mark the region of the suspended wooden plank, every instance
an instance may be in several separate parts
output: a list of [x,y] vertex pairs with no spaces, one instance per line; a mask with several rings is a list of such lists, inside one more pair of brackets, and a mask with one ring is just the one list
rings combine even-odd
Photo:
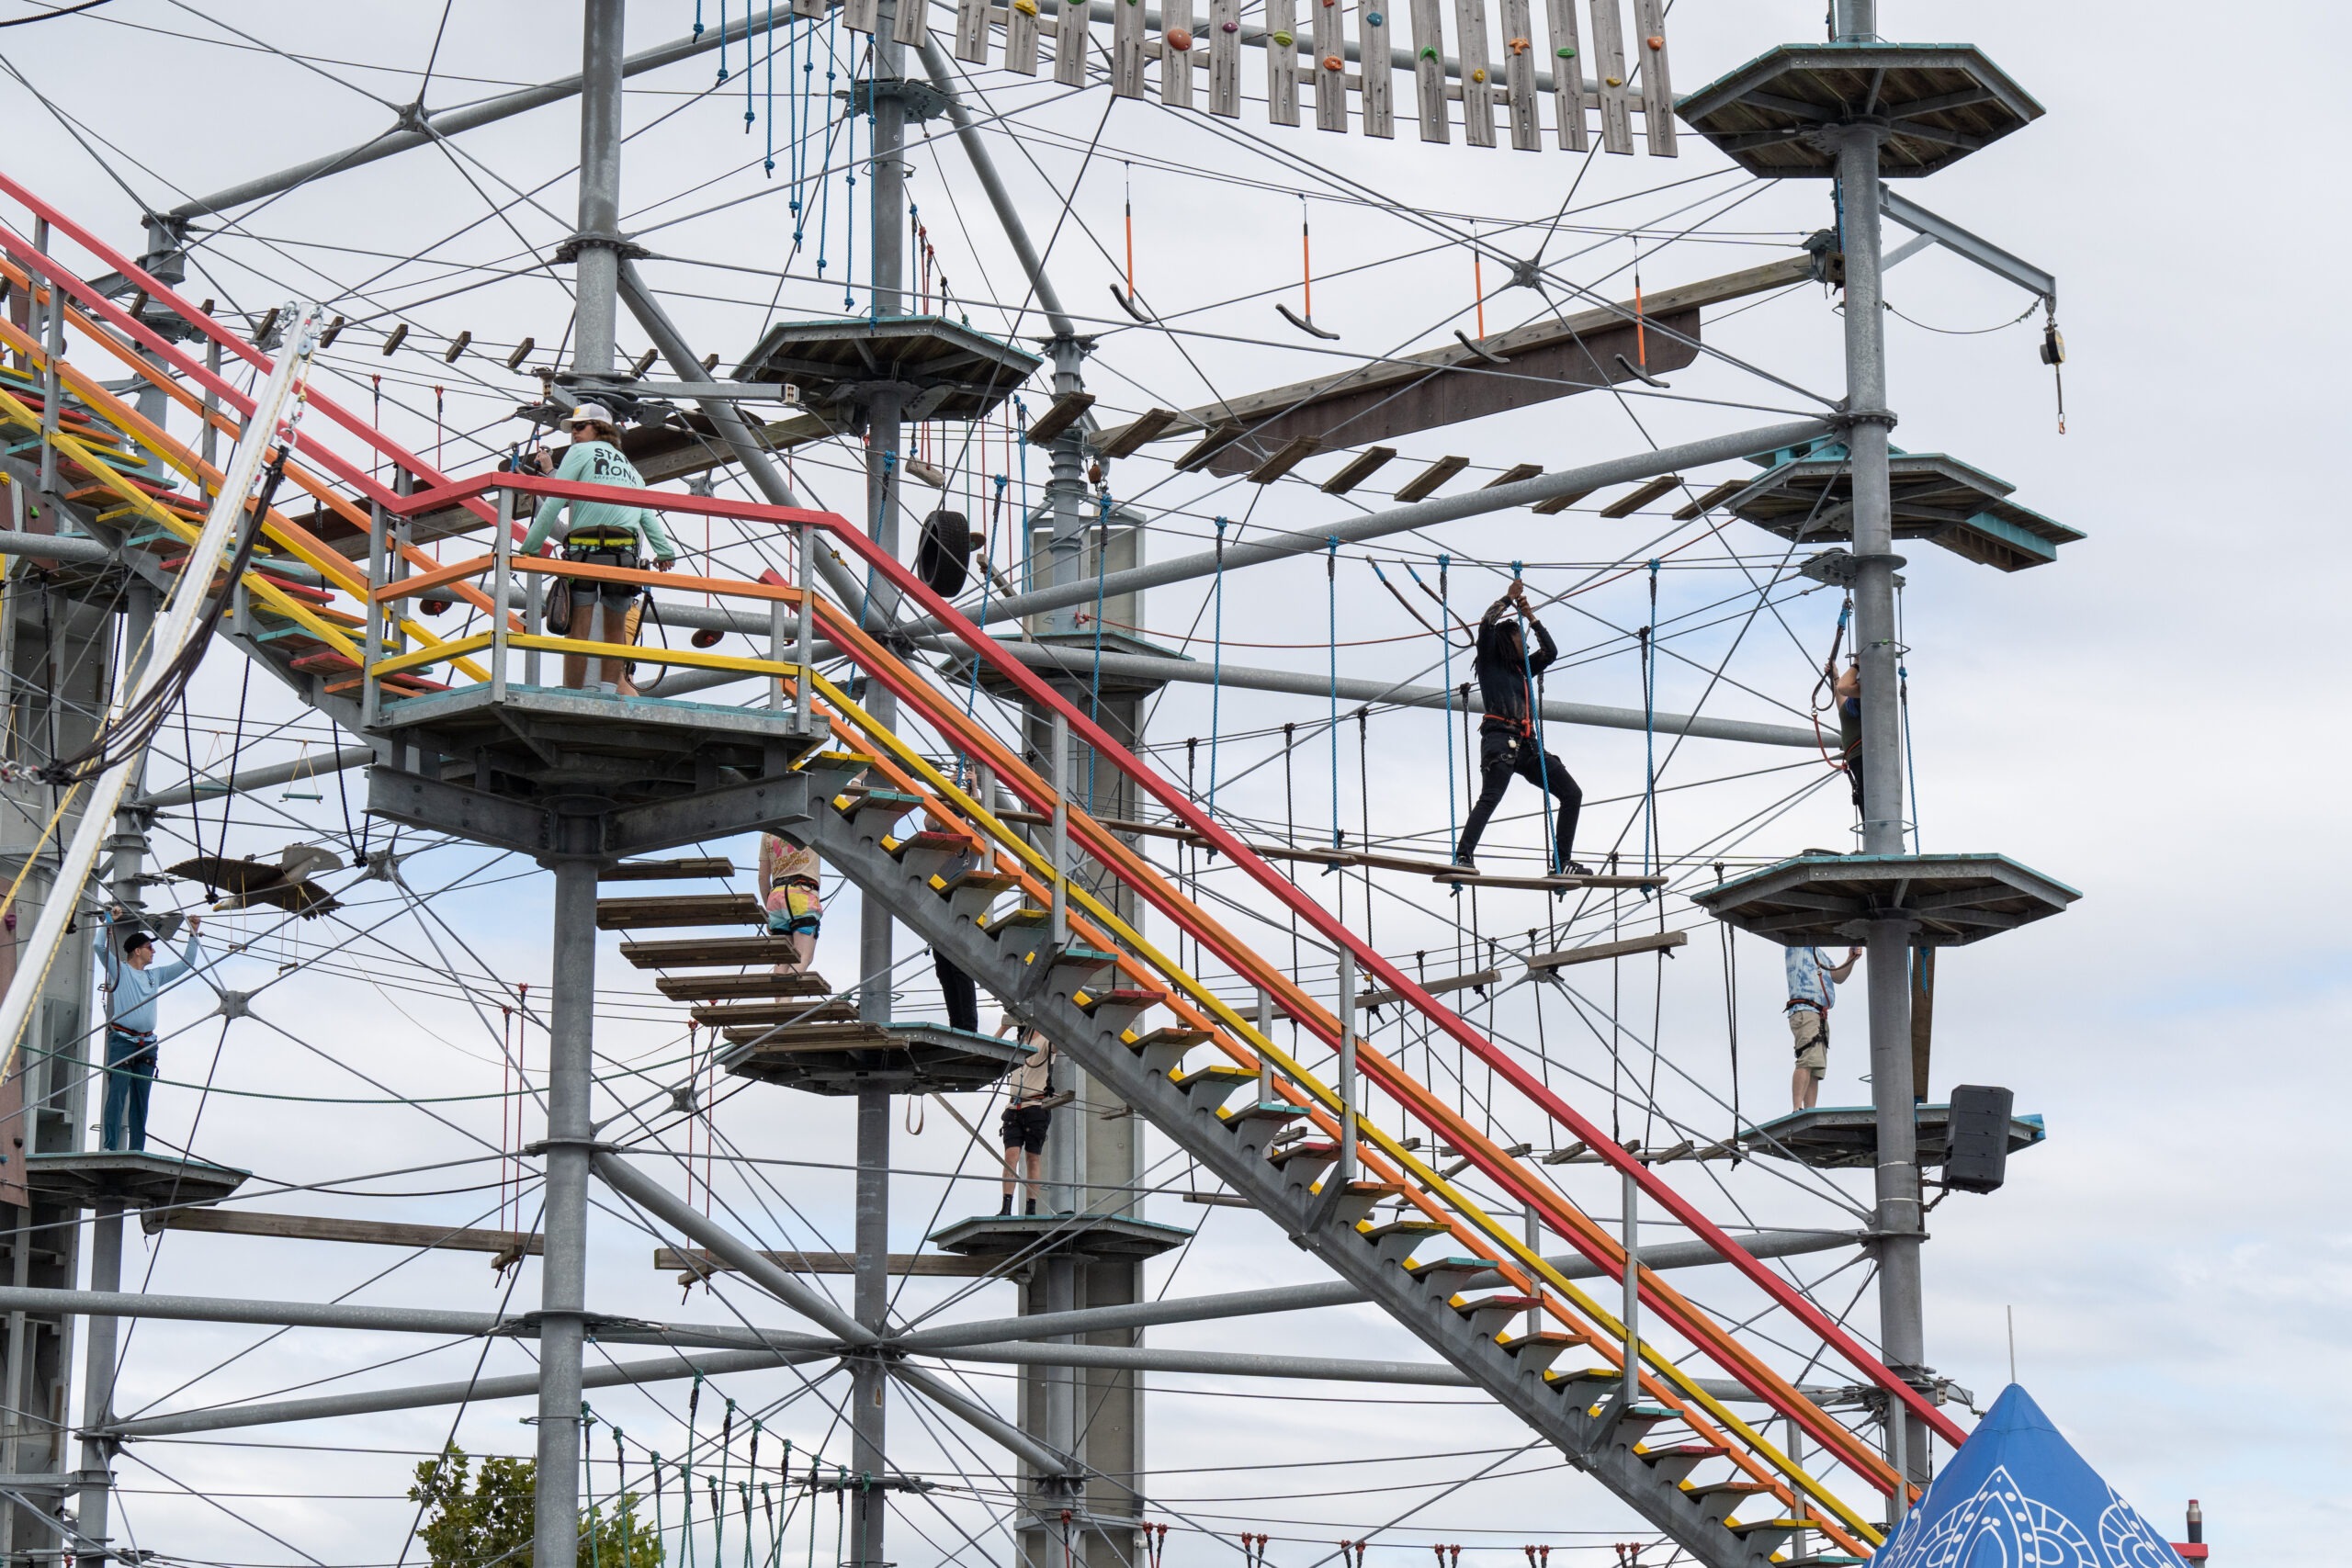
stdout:
[[1286,474],[1301,461],[1319,448],[1319,440],[1312,436],[1299,436],[1294,438],[1263,460],[1246,476],[1250,483],[1271,484]]
[[[888,1253],[884,1272],[894,1276],[986,1278],[996,1272],[1002,1260],[986,1256]],[[797,1251],[764,1251],[762,1256],[771,1264],[788,1272],[850,1276],[857,1272],[859,1260],[854,1253]],[[663,1247],[655,1249],[654,1267],[663,1272],[681,1271],[700,1279],[731,1271],[732,1266],[703,1249],[684,1250]]]
[[1599,514],[1601,518],[1613,520],[1625,518],[1680,486],[1683,482],[1679,475],[1665,475],[1656,477],[1602,508]]
[[1164,0],[1162,7],[1162,32],[1160,40],[1161,97],[1164,106],[1188,110],[1193,106],[1195,39],[1193,35],[1193,13],[1192,0]]
[[909,48],[918,48],[927,39],[929,33],[927,22],[928,0],[897,0],[894,15],[892,36],[893,41]]
[[[1146,40],[1145,12],[1139,0],[1128,0],[1114,5],[1112,60],[1112,86],[1114,96],[1139,99],[1144,96],[1144,48]],[[1064,18],[1065,24],[1072,13],[1066,9]]]
[[1736,477],[1719,483],[1694,500],[1676,510],[1672,516],[1678,521],[1691,521],[1753,484],[1754,475]]
[[606,864],[598,870],[598,882],[650,881],[730,877],[736,873],[733,863],[724,857],[692,857],[672,860],[625,860]]
[[1545,890],[1657,888],[1664,886],[1666,878],[1658,876],[1593,874],[1524,875],[1482,873],[1455,868],[1434,875],[1431,880],[1465,886]]
[[1037,75],[1039,47],[1038,0],[1011,0],[1006,17],[1006,48],[1005,69],[1013,73],[1032,76]]
[[1504,470],[1482,488],[1493,488],[1517,482],[1538,476],[1544,471],[1541,465],[1531,463],[1518,463]]
[[1240,97],[1240,0],[1209,0],[1209,113],[1223,118],[1238,118]]
[[213,1208],[172,1207],[145,1210],[141,1217],[146,1230],[190,1231],[288,1239],[401,1247],[405,1248],[471,1251],[519,1258],[542,1254],[544,1238],[535,1233],[455,1227],[438,1224],[373,1221]]
[[1555,515],[1592,493],[1590,489],[1559,494],[1529,508],[1533,513],[1541,515]]
[[1485,0],[1454,0],[1460,56],[1460,89],[1465,140],[1472,146],[1492,147],[1496,144],[1493,114],[1494,91]]
[[985,65],[989,63],[989,45],[991,39],[990,16],[992,7],[984,0],[958,0],[955,49],[956,58],[965,62]]
[[1634,938],[1586,944],[1569,949],[1532,955],[1525,961],[1531,970],[1550,970],[1575,964],[1605,960],[1650,952],[1678,949],[1687,945],[1688,932],[1679,930],[1650,933]]
[[1396,455],[1393,447],[1374,446],[1359,455],[1321,485],[1322,492],[1337,495],[1346,494]]
[[831,14],[831,6],[830,0],[793,0],[792,8],[796,16],[816,19],[822,19]]
[[[1183,417],[1175,411],[1160,408],[1154,408],[1097,445],[1096,451],[1102,457],[1114,459],[1129,456]],[[1224,5],[1238,6],[1239,0],[1223,0]]]
[[1591,62],[1599,80],[1601,144],[1606,152],[1631,155],[1634,151],[1631,130],[1629,94],[1619,0],[1589,0],[1593,33]]
[[[1499,983],[1504,977],[1499,970],[1489,968],[1468,974],[1419,982],[1419,988],[1428,994],[1442,995],[1464,989],[1480,988]],[[1402,999],[1400,993],[1385,988],[1361,993],[1356,998],[1359,1008],[1371,1009],[1395,1003]]]
[[1347,73],[1344,54],[1344,16],[1338,0],[1308,0],[1312,17],[1312,67],[1318,130],[1344,133],[1348,127]]
[[1369,138],[1394,139],[1393,78],[1386,0],[1360,0],[1358,9],[1362,80],[1361,85],[1363,131]]
[[1410,503],[1426,498],[1468,465],[1468,458],[1458,456],[1448,456],[1434,462],[1396,492],[1394,499],[1400,503]]
[[1422,141],[1442,143],[1450,142],[1451,128],[1439,0],[1410,0],[1417,106]]
[[1504,36],[1503,67],[1507,114],[1513,149],[1523,151],[1541,150],[1541,121],[1536,84],[1536,64],[1530,0],[1502,0],[1501,15]]
[[1646,148],[1651,155],[1672,157],[1678,155],[1676,120],[1668,57],[1664,0],[1634,0]]
[[1265,50],[1268,70],[1268,117],[1271,123],[1293,126],[1300,124],[1297,92],[1297,62],[1295,0],[1266,0],[1266,17],[1269,35]]
[[1564,150],[1585,151],[1589,148],[1583,85],[1584,56],[1577,19],[1575,0],[1546,0],[1550,67],[1553,78],[1558,145]]
[[879,10],[878,0],[844,0],[841,13],[843,25],[851,29],[871,35],[876,31],[879,22]]

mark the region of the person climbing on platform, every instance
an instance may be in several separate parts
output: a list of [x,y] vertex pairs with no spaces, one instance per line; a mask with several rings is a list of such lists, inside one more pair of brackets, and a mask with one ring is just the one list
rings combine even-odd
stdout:
[[1827,1022],[1838,983],[1845,982],[1862,953],[1860,947],[1849,948],[1844,962],[1832,966],[1818,947],[1792,946],[1784,950],[1788,997],[1785,1010],[1794,1044],[1795,1063],[1792,1084],[1792,1109],[1800,1111],[1815,1107],[1826,1068],[1829,1034]]
[[[1540,748],[1535,723],[1535,679],[1555,660],[1558,650],[1550,634],[1528,605],[1523,581],[1515,579],[1509,592],[1485,612],[1477,633],[1475,666],[1485,711],[1480,728],[1481,791],[1466,819],[1453,862],[1461,867],[1475,868],[1476,849],[1487,825],[1515,775],[1550,792],[1558,801],[1554,838],[1554,874],[1589,875],[1589,869],[1573,860],[1573,844],[1581,805],[1581,789],[1556,756]],[[1532,628],[1537,648],[1529,653],[1522,626]]]
[[[560,537],[562,559],[592,565],[640,570],[642,545],[652,547],[656,570],[670,571],[678,552],[657,513],[644,507],[556,499],[542,503],[522,545],[525,555],[537,555],[566,516],[569,525]],[[553,454],[544,449],[534,455],[539,471],[571,481],[644,490],[644,479],[617,446],[617,430],[611,412],[599,403],[577,405],[566,423],[573,441],[558,466]],[[637,584],[560,579],[569,587],[570,618],[560,628],[549,619],[549,634],[633,647],[642,612],[641,592]],[[599,691],[613,694],[636,694],[623,689],[627,677],[620,659],[601,660]],[[578,690],[585,684],[584,657],[565,655],[564,685]]]
[[1044,1151],[1052,1119],[1052,1070],[1056,1051],[1051,1042],[1008,1014],[1001,1016],[996,1036],[1014,1033],[1019,1043],[1032,1047],[1030,1056],[1010,1076],[1010,1098],[1000,1122],[1004,1153],[1001,1214],[1012,1215],[1016,1179],[1016,1161],[1025,1161],[1026,1215],[1038,1214]]
[[181,958],[157,965],[153,934],[131,923],[126,911],[119,908],[101,915],[97,948],[107,1014],[105,1052],[107,1076],[103,1098],[102,1148],[110,1152],[143,1152],[151,1089],[157,1071],[158,1047],[156,996],[172,982],[195,970],[203,960],[198,942],[201,917],[190,916]]
[[1861,724],[1860,677],[1858,656],[1850,656],[1844,671],[1837,671],[1834,659],[1824,673],[1829,681],[1838,724],[1840,748],[1838,761],[1849,776],[1850,795],[1858,818],[1866,818],[1861,748]]
[[822,864],[814,849],[794,843],[774,833],[762,833],[758,877],[769,935],[788,937],[796,953],[792,962],[774,965],[775,973],[806,972],[813,959],[823,915],[820,877]]

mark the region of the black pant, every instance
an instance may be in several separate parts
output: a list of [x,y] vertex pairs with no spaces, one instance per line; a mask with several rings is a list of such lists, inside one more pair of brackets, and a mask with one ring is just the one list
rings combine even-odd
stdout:
[[1548,791],[1558,799],[1555,834],[1555,857],[1558,868],[1565,869],[1573,860],[1573,845],[1581,803],[1581,790],[1556,756],[1546,751],[1538,754],[1535,739],[1505,730],[1486,729],[1481,736],[1481,792],[1466,820],[1454,861],[1466,863],[1473,859],[1482,834],[1515,775]]
[[972,1033],[978,1032],[977,986],[972,977],[934,949],[933,954],[934,967],[951,1028]]

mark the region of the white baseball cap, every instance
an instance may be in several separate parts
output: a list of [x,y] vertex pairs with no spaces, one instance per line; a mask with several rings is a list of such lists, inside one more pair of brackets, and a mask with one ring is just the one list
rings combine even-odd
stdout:
[[577,406],[564,422],[568,427],[591,423],[602,423],[609,428],[616,427],[616,422],[610,411],[601,404],[586,403]]

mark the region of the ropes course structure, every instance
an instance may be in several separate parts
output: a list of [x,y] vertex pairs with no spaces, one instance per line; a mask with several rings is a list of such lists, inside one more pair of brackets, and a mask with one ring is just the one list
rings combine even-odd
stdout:
[[[1885,188],[2023,129],[2041,107],[1973,48],[1882,44],[1871,6],[1678,99],[1661,0],[1351,5],[904,0],[584,1],[582,71],[541,84],[453,74],[492,51],[444,13],[422,72],[323,56],[188,6],[62,10],[39,33],[134,51],[179,47],[394,117],[358,146],[201,195],[20,55],[0,64],[109,185],[0,161],[0,654],[10,1145],[0,1561],[409,1562],[482,1459],[527,1459],[534,1568],[597,1562],[1135,1568],[1374,1562],[1850,1564],[1880,1547],[1964,1435],[1976,1396],[1928,1357],[1920,1253],[1928,1207],[1995,1190],[2040,1122],[1930,1071],[1934,954],[2062,911],[2075,891],[2000,855],[1927,851],[1911,804],[1910,676],[1933,701],[1935,658],[1902,643],[1895,574],[2045,566],[2077,535],[1966,460],[1888,444],[1883,215],[2034,294],[2059,365],[2054,279]],[[1867,950],[1836,1070],[1871,1100],[1758,1117],[1739,1021],[1789,1006],[1777,950]],[[1844,386],[1769,368],[1839,324]],[[152,628],[193,602],[204,639],[143,676]],[[123,980],[130,929],[193,958],[163,982]],[[1456,173],[1489,155],[1544,159],[1535,183]],[[102,765],[129,782],[96,813],[73,793]],[[277,412],[298,354],[305,418]]]

